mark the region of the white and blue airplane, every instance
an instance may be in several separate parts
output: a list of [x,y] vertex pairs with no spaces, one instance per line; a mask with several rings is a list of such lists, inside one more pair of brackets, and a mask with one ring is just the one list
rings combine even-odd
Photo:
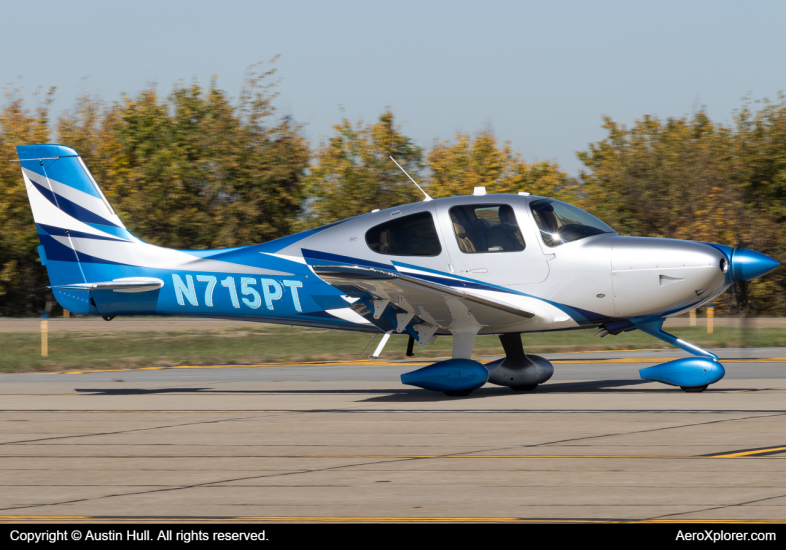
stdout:
[[[521,333],[597,328],[599,337],[638,329],[694,355],[640,370],[640,377],[699,393],[726,374],[717,356],[662,330],[664,319],[690,311],[716,298],[735,282],[749,281],[775,269],[780,263],[761,253],[717,244],[656,238],[623,237],[594,216],[565,202],[527,194],[489,194],[477,187],[473,195],[432,200],[381,210],[258,245],[216,250],[175,250],[147,244],[127,231],[78,153],[65,146],[47,144],[16,147],[41,244],[38,248],[56,299],[68,311],[111,319],[118,315],[197,316],[384,333],[381,348],[393,332],[409,334],[409,356],[415,341],[422,347],[440,335],[453,335],[452,358],[400,376],[403,383],[453,395],[466,395],[488,382],[525,392],[550,379],[554,368],[547,359],[524,353]],[[499,335],[506,357],[484,365],[471,359],[476,335]]]

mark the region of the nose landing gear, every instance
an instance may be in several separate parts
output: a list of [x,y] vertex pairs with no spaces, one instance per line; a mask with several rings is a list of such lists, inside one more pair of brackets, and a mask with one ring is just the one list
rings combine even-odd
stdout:
[[662,327],[664,318],[651,321],[636,323],[637,328],[646,333],[691,353],[695,357],[677,359],[651,367],[640,369],[640,377],[644,380],[651,380],[674,386],[678,386],[684,391],[690,393],[699,393],[705,391],[708,385],[718,381],[726,374],[723,366],[718,360],[718,356],[663,331]]

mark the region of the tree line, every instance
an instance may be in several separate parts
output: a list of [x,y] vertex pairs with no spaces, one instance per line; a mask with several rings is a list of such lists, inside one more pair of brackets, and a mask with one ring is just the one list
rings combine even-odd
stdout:
[[[552,161],[527,163],[508,141],[500,144],[492,132],[461,133],[426,150],[404,134],[390,109],[371,122],[341,120],[326,139],[312,146],[303,136],[303,127],[290,117],[276,114],[273,70],[259,65],[250,68],[238,98],[234,102],[213,78],[208,86],[176,84],[166,97],[152,87],[110,103],[86,94],[54,121],[49,118],[55,90],[48,91],[31,111],[17,90],[7,93],[0,111],[0,149],[3,160],[16,158],[15,145],[54,142],[74,148],[81,154],[119,216],[133,233],[152,244],[183,249],[210,249],[255,244],[366,212],[421,200],[419,192],[388,158],[393,155],[433,198],[471,193],[475,186],[485,186],[489,193],[528,192],[571,202],[602,219],[621,234],[705,241],[755,249],[783,262],[786,258],[783,221],[786,216],[786,97],[759,104],[744,103],[728,126],[711,120],[705,111],[677,118],[642,117],[628,128],[605,116],[606,138],[577,153],[585,168],[574,179]],[[44,310],[60,314],[35,247],[39,244],[18,163],[1,162],[0,177],[0,316],[36,315]],[[715,304],[723,315],[780,315],[784,308],[786,278],[779,269],[762,279],[734,287]]]

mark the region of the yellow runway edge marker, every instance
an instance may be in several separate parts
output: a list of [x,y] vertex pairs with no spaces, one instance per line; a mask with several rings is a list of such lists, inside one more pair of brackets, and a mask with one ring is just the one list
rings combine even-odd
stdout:
[[706,317],[707,325],[707,334],[713,334],[714,330],[713,324],[714,314],[714,306],[708,306],[706,311],[707,319]]
[[48,357],[48,313],[44,312],[41,319],[41,357]]

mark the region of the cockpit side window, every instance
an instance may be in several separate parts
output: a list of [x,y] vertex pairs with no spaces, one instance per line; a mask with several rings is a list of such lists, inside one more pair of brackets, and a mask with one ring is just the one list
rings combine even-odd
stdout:
[[508,205],[493,205],[484,204],[478,205],[455,206],[450,209],[450,216],[453,228],[460,250],[465,253],[511,252],[524,250],[525,243],[515,217],[512,207]]
[[590,214],[578,208],[563,202],[551,199],[540,199],[532,202],[530,206],[544,242],[547,246],[553,247],[590,236],[606,233],[616,233],[612,228]]
[[400,256],[438,256],[442,250],[432,216],[428,211],[398,218],[376,226],[367,231],[365,238],[370,249],[380,254]]

